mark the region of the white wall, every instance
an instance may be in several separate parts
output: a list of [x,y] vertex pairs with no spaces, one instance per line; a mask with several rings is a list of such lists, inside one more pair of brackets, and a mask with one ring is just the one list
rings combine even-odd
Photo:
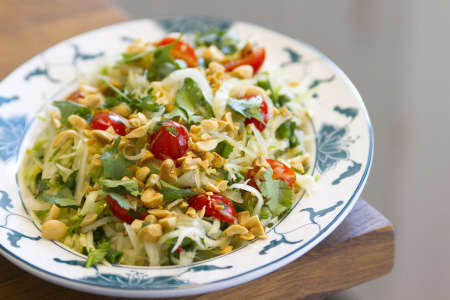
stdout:
[[447,299],[447,292],[444,288],[450,281],[450,239],[447,228],[450,223],[450,197],[447,192],[446,185],[450,186],[450,136],[448,132],[450,117],[450,34],[449,1],[433,1],[345,0],[337,1],[241,0],[139,1],[113,0],[134,17],[140,18],[144,17],[178,15],[207,15],[223,17],[256,23],[284,33],[313,45],[332,59],[347,73],[359,90],[367,105],[375,131],[375,155],[373,169],[363,196],[369,202],[393,221],[397,231],[396,265],[392,274],[341,294],[338,299]]

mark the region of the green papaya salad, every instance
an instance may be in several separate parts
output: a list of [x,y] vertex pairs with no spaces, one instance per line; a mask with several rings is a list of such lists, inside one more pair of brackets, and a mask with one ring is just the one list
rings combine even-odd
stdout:
[[42,238],[59,241],[70,248],[87,256],[86,267],[101,264],[119,264],[152,266],[189,264],[229,252],[255,240],[266,238],[266,230],[277,222],[304,193],[309,194],[316,180],[310,173],[315,138],[310,127],[311,105],[314,101],[307,78],[301,81],[284,75],[280,67],[270,67],[270,57],[266,57],[266,49],[256,43],[239,39],[235,33],[211,30],[198,34],[190,44],[181,34],[171,34],[159,41],[145,42],[138,40],[131,44],[114,63],[106,65],[80,81],[75,90],[62,99],[54,101],[39,119],[46,124],[32,147],[27,150],[21,177],[32,196],[26,203],[41,224]]

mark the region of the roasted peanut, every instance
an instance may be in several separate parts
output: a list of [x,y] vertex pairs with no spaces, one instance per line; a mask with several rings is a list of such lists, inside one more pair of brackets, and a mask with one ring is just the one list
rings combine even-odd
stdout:
[[177,180],[177,174],[175,165],[174,161],[170,159],[165,159],[162,163],[160,167],[160,175],[161,179],[170,183],[175,183]]
[[146,167],[137,167],[136,170],[136,178],[143,182],[146,180],[150,172],[150,170],[149,168],[145,166]]
[[42,230],[42,237],[49,240],[59,240],[64,237],[67,231],[67,226],[62,222],[58,220],[49,220],[45,222],[44,222],[41,228]]
[[150,224],[140,229],[138,235],[139,239],[145,242],[156,242],[162,235],[162,226],[159,224]]
[[154,189],[150,188],[145,190],[144,191],[141,196],[141,200],[143,203],[147,208],[155,208],[162,204],[163,198],[163,194],[156,192]]
[[77,115],[73,114],[68,117],[68,120],[72,126],[76,129],[81,130],[86,129],[90,126],[89,125],[86,120]]
[[177,218],[173,216],[174,217],[166,217],[159,220],[159,223],[164,229],[169,230],[175,227],[177,219]]
[[107,144],[113,141],[115,136],[115,135],[103,130],[92,130],[91,133],[94,138],[101,143]]
[[223,233],[227,236],[242,235],[246,234],[248,233],[248,229],[245,227],[241,225],[236,224],[232,224],[234,225],[230,225],[227,229],[225,229]]
[[234,68],[231,74],[236,77],[243,79],[247,79],[252,77],[253,75],[253,67],[252,67],[249,65],[242,65],[238,67]]
[[52,145],[54,148],[58,148],[65,144],[68,141],[75,138],[77,136],[77,132],[73,130],[65,130],[57,135],[52,144]]

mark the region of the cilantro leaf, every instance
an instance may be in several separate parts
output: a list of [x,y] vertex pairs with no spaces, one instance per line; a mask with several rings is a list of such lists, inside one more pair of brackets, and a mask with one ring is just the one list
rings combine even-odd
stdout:
[[128,105],[132,111],[139,111],[139,112],[147,110],[147,111],[156,112],[160,111],[163,106],[153,102],[152,90],[150,90],[148,96],[141,98],[135,98],[128,90],[121,91],[104,78],[102,78],[103,82],[113,91],[118,95],[114,97],[106,97],[105,101],[102,106],[104,108],[108,108],[124,103]]
[[105,194],[109,196],[115,200],[122,208],[126,210],[130,210],[133,208],[130,202],[123,196],[117,193],[110,191],[105,191],[104,189]]
[[58,108],[61,114],[62,121],[66,121],[69,116],[73,114],[79,115],[81,117],[85,119],[89,118],[91,114],[91,110],[87,107],[85,106],[72,101],[65,100],[63,101],[54,101],[52,104]]
[[118,146],[120,142],[120,137],[115,140],[115,141],[112,147],[106,151],[101,155],[99,159],[101,160],[103,168],[104,176],[111,179],[119,179],[125,176],[131,176],[131,171],[127,168],[131,164],[118,150]]
[[228,158],[231,153],[232,153],[234,148],[229,142],[225,141],[221,141],[216,147],[215,152],[221,156],[225,158]]
[[72,172],[67,179],[66,183],[65,181],[65,186],[71,190],[73,192],[75,191],[76,185],[76,181],[78,174],[78,170],[76,170]]
[[50,180],[48,179],[41,179],[38,184],[37,194],[36,194],[38,198],[43,192],[44,192],[50,189],[49,183],[50,185]]
[[84,217],[84,216],[78,214],[73,216],[72,216],[66,224],[68,226],[67,235],[70,235],[77,231],[81,228],[81,222],[83,221]]
[[229,31],[224,31],[212,28],[203,33],[197,33],[196,40],[196,47],[202,46],[206,46],[208,47],[212,45],[216,46],[219,49],[226,55],[229,55],[234,53],[238,50],[238,46],[239,40],[236,34]]
[[109,249],[108,253],[106,254],[105,259],[109,262],[113,264],[115,264],[119,263],[121,258],[122,258],[123,254],[123,252],[118,250],[113,249]]
[[104,102],[101,106],[101,108],[110,108],[119,105],[123,102],[120,97],[116,96],[110,96],[106,97]]
[[161,80],[174,71],[181,68],[172,58],[171,55],[171,51],[178,41],[178,39],[172,43],[168,45],[159,47],[154,51],[152,64],[148,72],[148,77],[149,81],[157,81]]
[[88,268],[95,265],[99,264],[103,262],[110,248],[110,244],[107,242],[105,242],[100,244],[97,248],[91,249],[89,250],[88,255],[88,259],[87,259],[85,267]]
[[292,191],[287,183],[283,181],[272,178],[273,174],[272,168],[268,168],[264,174],[264,181],[259,182],[258,186],[261,192],[266,199],[267,200],[265,204],[268,206],[274,217],[279,215],[292,205],[292,199],[293,195]]
[[118,263],[123,256],[123,252],[111,248],[111,243],[107,241],[103,241],[99,243],[98,242],[95,249],[90,249],[88,253],[88,258],[85,265],[86,268],[99,264],[106,260],[111,263]]
[[246,118],[253,118],[259,121],[264,124],[265,124],[260,111],[261,101],[259,98],[254,97],[247,100],[241,100],[233,98],[230,98],[227,103],[227,104],[230,109]]
[[297,135],[296,136],[296,131],[297,125],[295,121],[291,120],[288,120],[284,122],[277,128],[276,133],[276,137],[279,139],[288,139],[289,141],[289,147],[292,148],[297,146],[301,143],[300,142]]
[[196,82],[191,78],[185,78],[184,81],[183,86],[177,91],[175,104],[179,108],[185,113],[185,119],[192,123],[195,119],[193,116],[200,115],[207,119],[213,117],[214,115],[211,105],[206,100],[201,90],[198,86]]
[[164,200],[169,201],[173,201],[177,199],[183,198],[187,198],[195,195],[198,194],[189,189],[184,189],[176,187],[162,180],[160,180],[161,186],[161,193],[163,194]]
[[49,211],[49,209],[45,209],[47,210],[35,210],[33,211],[37,217],[38,217],[41,222],[44,222],[47,215]]
[[39,199],[45,202],[51,203],[56,205],[60,207],[79,207],[79,204],[74,198],[71,191],[69,189],[65,188],[56,194],[44,193],[42,193],[39,197]]
[[122,60],[118,62],[120,63],[123,64],[128,64],[132,62],[134,62],[148,55],[153,53],[153,50],[147,50],[149,51],[145,51],[138,53],[123,53],[122,56]]
[[145,97],[139,100],[141,101],[140,107],[142,111],[158,112],[162,110],[163,106],[159,104],[155,103],[153,103],[153,97],[150,91],[148,96]]
[[279,91],[275,91],[272,86],[269,80],[267,79],[265,80],[259,80],[257,83],[258,86],[265,90],[269,90],[270,92],[269,96],[276,107],[280,108],[284,106],[286,103],[291,101],[291,100],[288,96],[283,94],[279,95]]
[[175,136],[179,135],[178,134],[178,129],[174,126],[168,126],[164,127],[165,130]]
[[131,195],[136,197],[140,195],[140,188],[138,184],[135,180],[114,180],[104,179],[100,181],[100,184],[104,187],[111,189],[113,189],[117,188],[118,192],[123,192],[123,194],[126,190]]

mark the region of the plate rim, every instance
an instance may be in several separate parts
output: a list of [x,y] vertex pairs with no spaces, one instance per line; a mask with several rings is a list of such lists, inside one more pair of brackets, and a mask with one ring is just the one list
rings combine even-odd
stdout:
[[[299,43],[317,55],[332,68],[350,89],[352,94],[356,99],[363,114],[369,135],[369,148],[366,166],[359,182],[350,198],[333,220],[322,229],[306,243],[296,248],[283,256],[248,271],[220,280],[185,287],[157,289],[125,289],[110,286],[106,287],[93,283],[80,282],[76,280],[63,277],[36,266],[18,257],[11,251],[0,245],[0,254],[9,261],[26,271],[40,278],[58,285],[91,293],[114,296],[129,297],[150,297],[158,298],[170,296],[170,297],[187,296],[210,292],[227,288],[242,284],[268,274],[300,257],[309,251],[331,234],[342,222],[351,211],[362,192],[369,175],[373,161],[374,143],[373,129],[367,109],[361,96],[353,83],[338,65],[316,48],[302,40],[294,38],[275,30],[256,24],[233,19],[210,16],[158,16],[158,17],[135,19],[112,24],[81,33],[61,41],[29,58],[1,79],[0,83],[19,72],[26,65],[33,60],[50,51],[77,38],[107,29],[123,26],[125,24],[145,22],[153,22],[159,19],[173,19],[187,17],[193,18],[206,17],[217,20],[222,20],[262,29]],[[148,295],[149,291],[153,295]]]

